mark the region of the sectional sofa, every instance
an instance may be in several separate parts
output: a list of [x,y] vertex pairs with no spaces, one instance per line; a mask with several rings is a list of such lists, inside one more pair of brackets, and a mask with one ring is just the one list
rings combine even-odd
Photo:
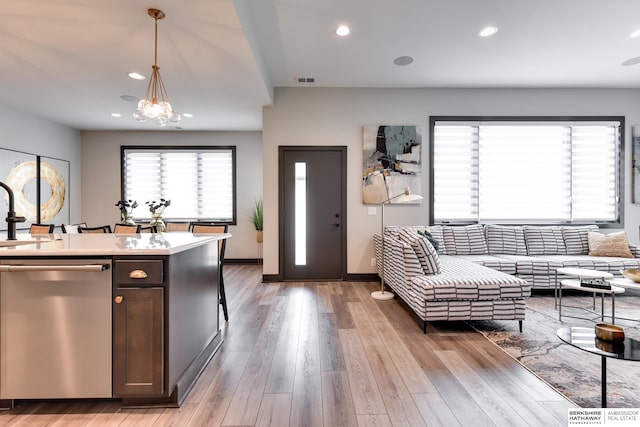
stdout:
[[[422,320],[425,333],[428,321],[455,320],[518,320],[521,331],[525,313],[525,298],[530,296],[531,289],[553,289],[557,282],[567,277],[557,274],[557,269],[563,267],[587,268],[619,274],[620,269],[640,268],[640,247],[629,245],[623,256],[590,256],[589,235],[601,235],[596,225],[571,226],[470,225],[466,226],[391,226],[385,227],[384,252],[384,281]],[[382,239],[378,232],[374,237],[378,274],[382,277]],[[438,247],[437,252],[428,239],[417,232],[428,231]]]

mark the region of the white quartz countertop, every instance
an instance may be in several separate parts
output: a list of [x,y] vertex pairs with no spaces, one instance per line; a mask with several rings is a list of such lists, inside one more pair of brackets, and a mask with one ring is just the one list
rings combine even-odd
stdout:
[[39,235],[17,234],[18,245],[4,246],[11,243],[4,241],[0,241],[0,258],[9,257],[56,256],[97,256],[120,255],[169,255],[177,253],[211,242],[232,237],[230,233],[218,234],[193,234],[189,232],[172,232],[168,233],[144,233],[133,235],[99,234],[59,234]]

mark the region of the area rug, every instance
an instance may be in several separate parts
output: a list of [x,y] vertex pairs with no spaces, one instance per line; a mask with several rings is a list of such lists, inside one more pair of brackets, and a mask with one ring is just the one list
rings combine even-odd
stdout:
[[[568,305],[592,308],[592,297],[577,292],[563,297],[563,322],[559,321],[553,295],[535,295],[527,300],[526,318],[523,324],[523,332],[519,334],[517,323],[512,321],[485,321],[469,322],[473,327],[539,377],[578,405],[584,408],[592,408],[601,407],[601,357],[573,347],[561,341],[556,335],[558,328],[573,326],[593,327],[596,321],[566,317],[565,315],[580,317],[595,317],[580,309],[565,307]],[[607,406],[613,408],[640,408],[640,362],[625,361],[607,358]],[[623,327],[627,336],[640,340],[640,321],[618,319],[622,317],[640,320],[640,292],[616,296],[616,324]],[[605,313],[610,313],[611,307],[608,296],[605,300]],[[595,308],[600,311],[600,298]]]

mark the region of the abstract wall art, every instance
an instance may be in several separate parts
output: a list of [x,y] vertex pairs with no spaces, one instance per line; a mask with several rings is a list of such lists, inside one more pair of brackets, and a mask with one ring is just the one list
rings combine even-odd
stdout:
[[[363,127],[363,175],[362,179],[363,199],[363,204],[379,204],[387,201],[391,198],[403,193],[408,186],[412,194],[422,194],[422,138],[419,127],[414,125],[368,125]],[[397,203],[393,199],[390,203]]]

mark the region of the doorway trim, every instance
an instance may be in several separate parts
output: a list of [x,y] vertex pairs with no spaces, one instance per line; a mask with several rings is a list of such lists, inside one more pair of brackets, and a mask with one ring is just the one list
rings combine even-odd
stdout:
[[[347,146],[278,146],[278,153],[279,169],[278,178],[278,200],[279,248],[278,252],[279,258],[279,266],[278,281],[284,281],[285,245],[285,234],[284,213],[285,209],[284,196],[284,156],[286,151],[339,151],[341,156],[342,161],[341,176],[342,180],[341,197],[342,212],[341,240],[342,253],[341,266],[341,278],[337,280],[347,280]],[[323,279],[315,279],[312,281],[322,281]],[[324,279],[330,281],[334,281],[337,279]]]

